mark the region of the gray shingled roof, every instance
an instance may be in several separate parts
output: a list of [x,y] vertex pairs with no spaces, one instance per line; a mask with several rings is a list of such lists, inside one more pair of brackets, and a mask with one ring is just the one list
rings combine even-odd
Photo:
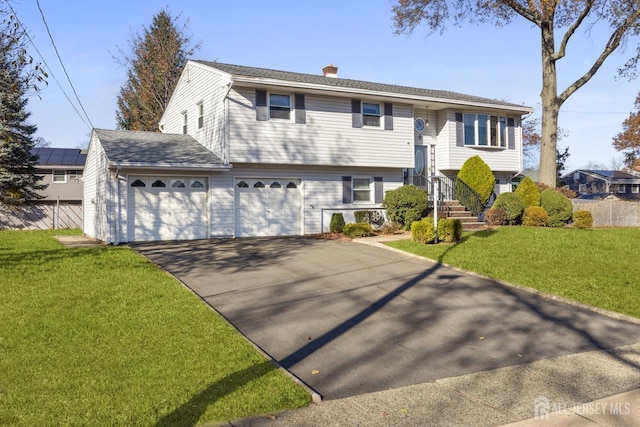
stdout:
[[154,132],[94,129],[105,151],[110,162],[119,164],[164,165],[204,166],[224,166],[223,161],[218,157],[199,143],[192,136],[179,134],[169,134]]
[[31,156],[38,156],[37,165],[56,165],[79,166],[84,166],[86,159],[86,151],[78,149],[56,148],[43,148],[39,147],[31,149]]
[[397,95],[404,95],[408,97],[424,97],[447,101],[488,104],[503,107],[511,107],[520,110],[529,110],[530,107],[507,102],[449,91],[426,89],[356,80],[328,77],[323,76],[252,67],[199,60],[193,61],[225,72],[235,77],[244,77],[280,80],[284,82],[291,82],[313,84],[350,89],[357,91],[367,91],[384,92]]

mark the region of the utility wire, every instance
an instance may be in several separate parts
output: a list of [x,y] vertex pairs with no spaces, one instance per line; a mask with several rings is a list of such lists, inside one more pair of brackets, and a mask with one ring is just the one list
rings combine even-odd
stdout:
[[[93,126],[88,123],[82,115],[78,110],[75,105],[71,100],[50,67],[32,39],[29,34],[25,26],[21,22],[12,6],[9,2],[9,0],[5,0],[5,2],[9,7],[18,23],[23,30],[25,35],[35,50],[52,77],[60,89],[67,100],[83,123],[91,130]],[[88,121],[88,115],[87,118]]]
[[40,5],[39,0],[35,0],[44,24],[50,39],[55,51],[57,57],[63,70],[69,84],[74,94],[77,101],[92,129],[93,129],[93,125],[77,93],[68,73],[64,65],[47,23],[43,12]]

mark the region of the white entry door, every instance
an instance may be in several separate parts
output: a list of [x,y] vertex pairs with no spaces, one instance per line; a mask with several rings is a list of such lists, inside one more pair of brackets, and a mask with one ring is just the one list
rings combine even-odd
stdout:
[[300,235],[300,213],[301,207],[300,180],[296,179],[253,178],[249,179],[237,178],[235,186],[236,210],[236,237],[275,236]]
[[207,238],[207,201],[206,178],[177,177],[130,177],[129,182],[129,222],[128,231],[129,241],[186,240]]

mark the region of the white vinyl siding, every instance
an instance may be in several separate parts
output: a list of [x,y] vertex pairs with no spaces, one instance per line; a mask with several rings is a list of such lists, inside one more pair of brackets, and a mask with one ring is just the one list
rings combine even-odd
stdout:
[[[509,149],[505,147],[477,146],[457,146],[457,137],[456,128],[455,111],[451,110],[439,113],[438,118],[439,122],[443,123],[442,130],[438,137],[436,164],[438,170],[443,171],[459,170],[467,159],[478,154],[488,165],[492,171],[517,172],[522,170],[521,135],[521,130],[519,126],[519,119],[515,119],[515,149]],[[486,116],[495,115],[500,117],[500,114],[487,113]]]
[[234,86],[229,95],[229,125],[230,163],[292,164],[387,167],[411,167],[413,163],[413,149],[410,143],[413,139],[413,124],[412,105],[393,103],[393,131],[388,131],[373,127],[352,128],[351,99],[305,93],[306,124],[302,125],[286,120],[257,121],[255,107],[255,90],[251,88],[238,88]]
[[345,213],[345,218],[353,217],[353,210],[381,209],[381,205],[371,202],[353,203],[346,204],[342,203],[342,176],[349,175],[355,177],[374,176],[383,178],[383,192],[403,186],[402,169],[382,169],[360,168],[351,169],[336,167],[252,167],[248,165],[235,165],[231,172],[213,176],[210,181],[212,205],[210,230],[212,237],[229,237],[235,234],[234,178],[269,178],[280,179],[284,177],[300,180],[301,224],[300,234],[310,234],[328,231],[330,216],[330,212],[340,211]]
[[[182,134],[182,112],[186,111],[188,121],[187,126],[189,134],[223,160],[228,158],[225,144],[226,102],[224,98],[227,92],[229,79],[218,74],[199,64],[190,62],[179,80],[173,95],[161,119],[162,132]],[[202,105],[202,127],[199,127],[200,116],[200,105]]]

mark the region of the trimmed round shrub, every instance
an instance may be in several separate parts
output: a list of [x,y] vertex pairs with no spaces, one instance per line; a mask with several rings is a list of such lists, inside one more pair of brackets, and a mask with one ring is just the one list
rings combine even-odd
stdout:
[[427,191],[412,185],[407,185],[386,192],[382,205],[386,210],[387,217],[388,221],[399,224],[405,230],[409,230],[413,222],[421,219],[426,215],[428,207],[428,196]]
[[522,218],[522,225],[529,226],[546,227],[548,219],[548,214],[545,209],[540,206],[530,206],[525,209]]
[[433,218],[423,218],[422,220],[416,221],[411,224],[411,236],[413,241],[424,244],[429,243],[433,243],[436,238],[436,231],[434,226],[434,222]]
[[342,233],[345,225],[345,222],[344,217],[342,213],[333,213],[331,218],[330,225],[330,232],[335,233]]
[[[477,155],[467,159],[461,168],[457,176],[460,180],[464,181],[467,185],[480,195],[482,206],[486,206],[489,199],[494,188],[495,182],[495,177],[487,164]],[[458,194],[459,190],[460,189],[456,189],[456,195],[459,201],[462,195]]]
[[519,196],[511,192],[500,193],[496,199],[492,207],[501,208],[505,210],[507,217],[507,223],[511,225],[517,224],[520,220],[525,207],[522,201]]
[[371,225],[363,222],[364,223],[350,223],[345,225],[343,229],[343,233],[345,236],[353,238],[370,236],[373,232]]
[[540,206],[540,191],[537,186],[529,177],[525,177],[520,183],[514,192],[514,193],[520,197],[525,206],[525,208],[531,206]]
[[593,227],[593,219],[592,215],[590,211],[582,210],[578,210],[573,213],[573,223],[575,228],[584,229],[588,229]]
[[437,231],[438,239],[446,243],[451,243],[460,241],[462,237],[462,223],[460,219],[456,218],[445,218],[438,220]]
[[571,219],[573,207],[570,199],[555,189],[548,188],[541,192],[541,206],[545,209],[549,216],[548,221],[548,225],[551,227],[562,227]]
[[488,225],[493,226],[498,226],[507,225],[508,221],[506,212],[504,208],[490,207],[486,212],[484,216],[484,220]]

